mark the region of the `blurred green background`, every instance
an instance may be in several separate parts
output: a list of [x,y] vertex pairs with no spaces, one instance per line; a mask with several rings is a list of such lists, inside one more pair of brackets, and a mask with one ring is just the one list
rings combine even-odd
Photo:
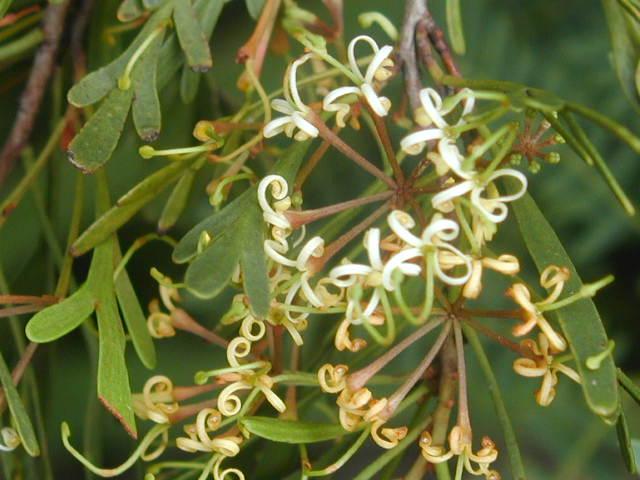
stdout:
[[[465,77],[512,80],[548,89],[559,96],[584,103],[639,131],[638,116],[622,93],[609,60],[610,41],[601,5],[596,0],[530,1],[469,0],[462,3],[468,54],[459,61]],[[560,165],[546,167],[530,181],[531,191],[563,241],[585,282],[613,272],[617,281],[598,295],[596,302],[612,338],[616,340],[615,360],[631,374],[640,368],[636,346],[640,338],[640,266],[638,217],[626,217],[594,170],[587,167],[564,146]],[[623,462],[617,448],[615,431],[587,412],[579,388],[562,378],[557,397],[551,408],[539,408],[532,397],[539,382],[516,377],[511,368],[513,355],[491,348],[491,358],[516,429],[530,479],[626,479]],[[35,363],[56,478],[83,478],[82,468],[60,447],[59,427],[62,420],[70,422],[76,446],[87,438],[103,443],[101,464],[117,464],[134,446],[111,417],[96,404],[86,349],[80,332],[39,350]],[[249,37],[253,24],[240,0],[233,0],[226,6],[213,38],[214,68],[201,83],[198,99],[191,105],[183,105],[174,84],[163,91],[164,127],[159,146],[187,146],[194,143],[190,134],[196,120],[215,118],[234,109],[242,99],[234,84],[243,68],[233,62],[237,48]],[[0,232],[0,261],[12,293],[33,294],[52,293],[55,280],[52,259],[46,245],[34,197],[29,194]],[[223,362],[220,352],[186,336],[158,342],[159,360],[157,372],[169,375],[179,383],[190,383],[193,371]],[[64,245],[71,209],[74,169],[59,151],[38,184],[60,244]],[[107,171],[114,197],[121,194],[164,162],[160,159],[142,160],[136,152],[140,142],[129,123]],[[640,204],[640,162],[636,155],[614,138],[592,128],[588,132],[636,205]],[[115,45],[107,45],[102,34],[104,27],[115,25],[116,0],[99,0],[89,27],[89,63],[92,70],[115,56],[130,37],[118,37]],[[179,279],[181,270],[170,263],[170,249],[156,242],[134,257],[128,270],[144,303],[155,295],[155,283],[147,273],[153,265]],[[13,122],[18,97],[31,64],[30,57],[0,67],[0,130],[4,136]],[[477,438],[485,433],[503,445],[491,402],[471,354],[471,379],[472,417]],[[336,172],[335,168],[323,168],[305,197],[309,205],[322,205],[329,198],[344,198],[365,179]],[[363,10],[381,10],[399,25],[403,12],[402,2],[346,0],[346,39],[360,32],[355,16]],[[68,57],[60,72],[58,94],[48,94],[33,140],[38,149],[50,128],[52,116],[62,107],[60,96],[70,85]],[[162,196],[122,229],[118,237],[125,248],[138,236],[153,231],[166,195]],[[171,235],[177,238],[211,210],[203,189],[212,172],[199,178],[187,211]],[[227,302],[204,302],[187,299],[187,306],[202,323],[213,327]],[[268,91],[279,86],[286,59],[269,57],[262,77]],[[282,478],[286,471],[266,450],[256,460],[270,459],[272,471],[247,472],[247,478]],[[380,452],[371,446],[334,478],[351,478],[354,471]],[[149,374],[133,354],[129,356],[133,389],[139,391]],[[8,326],[3,319],[0,324],[0,347],[11,365],[16,361]],[[633,434],[640,436],[640,410],[636,405],[626,404]],[[353,134],[348,138],[363,152],[377,154],[372,141]],[[77,279],[83,279],[88,261],[85,255],[73,268]],[[508,226],[498,242],[512,247],[515,230]],[[23,173],[19,167],[2,191],[2,199]],[[430,1],[436,17],[444,25],[441,1]],[[510,478],[504,454],[499,465],[504,479]],[[303,6],[319,9],[319,2],[301,2]],[[91,221],[91,208],[87,206],[84,226]],[[140,470],[122,478],[141,478]],[[322,334],[312,328],[310,335]]]

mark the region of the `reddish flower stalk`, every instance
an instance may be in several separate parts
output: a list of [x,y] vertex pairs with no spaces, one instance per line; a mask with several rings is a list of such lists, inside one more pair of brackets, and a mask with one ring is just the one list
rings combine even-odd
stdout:
[[292,229],[296,229],[300,227],[343,211],[376,202],[389,199],[395,192],[390,191],[387,191],[361,198],[355,199],[316,209],[301,211],[297,211],[289,210],[284,213],[285,217],[290,221]]

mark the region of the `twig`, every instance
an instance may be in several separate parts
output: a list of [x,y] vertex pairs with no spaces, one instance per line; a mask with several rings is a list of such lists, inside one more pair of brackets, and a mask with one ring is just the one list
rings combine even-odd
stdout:
[[20,99],[18,111],[13,127],[0,154],[0,185],[2,185],[14,166],[19,153],[27,142],[33,129],[36,117],[40,107],[44,93],[52,74],[59,45],[64,26],[64,22],[69,5],[69,1],[59,4],[49,4],[45,12],[43,23],[44,39],[35,56],[29,79]]
[[405,12],[398,51],[399,60],[398,64],[403,70],[406,90],[412,110],[414,111],[420,106],[419,97],[419,91],[421,87],[419,72],[417,64],[415,44],[415,39],[416,27],[419,21],[424,18],[427,11],[426,0],[407,0],[405,7]]
[[428,9],[425,6],[425,11],[424,18],[420,21],[424,23],[424,27],[428,33],[432,43],[435,49],[439,54],[447,71],[452,75],[457,77],[461,76],[445,37],[445,35],[441,28],[436,23]]

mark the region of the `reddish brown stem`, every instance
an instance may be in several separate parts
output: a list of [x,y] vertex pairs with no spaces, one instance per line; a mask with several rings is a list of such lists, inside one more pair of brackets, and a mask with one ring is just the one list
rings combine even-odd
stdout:
[[214,333],[201,325],[186,312],[183,309],[177,308],[171,312],[172,324],[176,329],[180,329],[199,336],[208,342],[222,347],[226,349],[228,345],[228,341]]
[[50,295],[35,296],[27,295],[0,295],[0,304],[24,304],[47,305],[57,303],[59,299],[57,297]]
[[346,210],[389,199],[395,193],[391,191],[387,191],[365,197],[347,201],[321,208],[302,211],[295,211],[291,210],[284,213],[284,214],[291,224],[292,229],[296,229],[300,227],[343,211]]
[[381,141],[387,157],[393,171],[397,184],[401,187],[404,185],[405,177],[400,165],[397,160],[395,153],[389,134],[386,124],[383,118],[379,117],[372,109],[365,101],[371,117],[373,119],[376,130]]
[[189,387],[182,386],[174,387],[172,395],[175,400],[179,402],[183,401],[202,394],[210,392],[219,387],[219,385],[212,383],[206,383],[208,384],[201,385],[187,386]]
[[482,324],[471,317],[466,316],[461,318],[478,332],[495,341],[501,345],[518,354],[526,357],[535,359],[535,355],[528,349],[523,348],[518,344]]
[[363,169],[383,182],[393,189],[397,186],[394,180],[356,151],[346,143],[327,126],[318,115],[312,112],[308,115],[307,119],[318,129],[321,137],[330,142],[332,146],[349,158]]
[[32,132],[41,103],[55,65],[56,56],[64,27],[64,23],[70,2],[68,0],[58,4],[49,4],[44,14],[43,27],[44,39],[35,56],[29,79],[20,99],[17,115],[12,129],[0,154],[0,185],[2,185],[14,166],[20,152],[27,142]]

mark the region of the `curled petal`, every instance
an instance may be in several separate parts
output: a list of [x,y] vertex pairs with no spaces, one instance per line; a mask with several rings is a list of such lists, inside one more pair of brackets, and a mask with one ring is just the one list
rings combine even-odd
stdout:
[[323,100],[323,110],[329,112],[336,112],[336,123],[341,128],[346,127],[345,118],[349,113],[351,109],[351,105],[343,102],[335,102],[341,98],[353,94],[358,95],[362,92],[360,89],[354,86],[344,86],[333,90],[326,95]]
[[465,267],[465,272],[459,276],[454,276],[446,274],[441,267],[436,255],[434,261],[434,270],[437,277],[444,282],[450,285],[463,285],[470,279],[472,272],[472,266],[470,257],[461,252],[459,249],[448,244],[442,243],[438,248],[447,250],[460,259]]
[[443,210],[444,206],[456,198],[463,196],[470,192],[474,189],[474,184],[472,180],[467,180],[452,186],[436,194],[431,198],[431,202],[434,209]]
[[410,155],[416,155],[422,152],[427,143],[427,142],[444,138],[444,132],[439,129],[425,129],[427,130],[422,130],[409,134],[402,139],[400,144],[403,151]]
[[360,89],[367,102],[376,115],[383,117],[387,115],[391,107],[391,101],[386,97],[382,96],[378,96],[373,87],[373,86],[367,83],[363,83],[360,87]]
[[226,387],[221,391],[217,401],[218,410],[225,416],[233,416],[240,412],[242,405],[242,400],[234,393],[243,390],[249,390],[253,388],[242,380],[231,384]]
[[317,236],[310,239],[301,250],[297,258],[296,263],[296,267],[298,270],[303,272],[307,270],[307,265],[312,256],[313,257],[318,258],[322,256],[324,252],[324,241],[321,237]]
[[421,270],[411,269],[410,266],[419,267],[408,262],[413,259],[424,256],[419,248],[410,248],[408,249],[402,250],[391,257],[385,266],[382,273],[382,284],[386,291],[391,291],[395,290],[393,274],[397,268],[405,274],[419,274]]
[[241,335],[251,342],[255,342],[263,338],[266,332],[266,327],[263,321],[257,319],[251,315],[247,315],[243,321],[241,325],[240,330]]
[[444,128],[448,126],[447,122],[443,118],[440,112],[442,108],[442,97],[432,88],[427,88],[420,90],[419,95],[420,101],[426,115],[430,122],[422,126],[427,126],[431,123],[440,129]]
[[284,93],[285,91],[285,96],[290,95],[290,99],[299,111],[305,113],[309,111],[309,108],[302,102],[297,85],[297,69],[312,57],[312,53],[307,53],[296,60],[291,64],[286,75],[285,86]]
[[407,427],[391,428],[382,428],[384,421],[377,421],[372,424],[371,435],[375,443],[379,446],[385,449],[392,449],[405,437],[408,431]]
[[291,116],[285,116],[276,118],[268,122],[263,128],[263,136],[266,138],[271,138],[285,131],[286,127],[292,124],[292,120]]
[[362,41],[366,42],[371,48],[374,54],[374,61],[376,58],[375,54],[379,53],[380,49],[374,39],[367,35],[359,35],[351,40],[348,46],[347,54],[350,67],[353,73],[359,78],[363,81],[365,81],[365,78],[362,74],[355,55],[355,49],[358,43]]
[[395,233],[397,237],[412,247],[420,247],[422,243],[421,239],[409,231],[415,226],[415,220],[406,212],[399,210],[394,210],[387,216],[387,221],[391,230]]
[[318,378],[321,389],[328,393],[337,393],[343,390],[346,385],[346,378],[348,371],[348,367],[342,364],[338,365],[324,364],[318,371]]
[[376,52],[365,73],[364,79],[367,84],[372,84],[374,80],[383,81],[389,78],[392,73],[390,69],[393,67],[393,61],[389,58],[393,50],[393,47],[389,45],[385,45]]
[[458,237],[459,231],[459,226],[455,221],[448,219],[440,218],[440,216],[436,215],[428,226],[424,230],[421,236],[422,244],[433,245],[440,246],[440,240],[445,241],[450,241]]
[[542,365],[530,358],[519,358],[514,361],[513,366],[514,371],[520,375],[526,377],[531,377],[531,378],[544,376],[548,369],[546,364]]
[[508,254],[504,254],[495,259],[486,257],[482,259],[482,264],[486,267],[503,274],[508,275],[513,275],[517,274],[520,270],[520,266],[517,257]]
[[248,356],[251,350],[251,342],[247,338],[241,337],[237,337],[232,340],[228,343],[226,354],[228,363],[233,367],[239,367],[240,365],[239,360],[244,358]]
[[289,267],[296,267],[296,262],[287,258],[282,254],[288,252],[288,245],[284,245],[276,240],[271,240],[269,239],[264,241],[263,247],[266,255],[278,264]]

